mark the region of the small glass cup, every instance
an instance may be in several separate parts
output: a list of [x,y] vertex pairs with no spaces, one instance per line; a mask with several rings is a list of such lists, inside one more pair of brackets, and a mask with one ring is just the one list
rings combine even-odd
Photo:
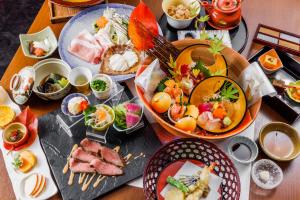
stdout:
[[[71,85],[75,87],[77,91],[77,92],[85,94],[89,94],[90,93],[89,84],[92,78],[92,73],[88,68],[84,67],[75,67],[77,68],[73,68],[70,73],[68,79]],[[82,83],[79,82],[82,81],[77,79],[81,79],[85,81]]]

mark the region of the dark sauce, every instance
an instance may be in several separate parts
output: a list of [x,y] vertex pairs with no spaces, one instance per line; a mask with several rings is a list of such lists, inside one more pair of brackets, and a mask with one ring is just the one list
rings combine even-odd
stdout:
[[233,154],[237,159],[246,161],[250,159],[252,155],[252,153],[250,147],[243,143],[237,143],[232,146],[232,150]]

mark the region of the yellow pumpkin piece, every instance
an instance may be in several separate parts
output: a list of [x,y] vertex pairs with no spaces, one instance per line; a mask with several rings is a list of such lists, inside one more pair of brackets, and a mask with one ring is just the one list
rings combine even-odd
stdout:
[[171,97],[168,93],[164,92],[157,92],[153,97],[151,101],[151,105],[154,110],[159,113],[163,113],[167,111],[171,105],[172,101]]
[[30,171],[36,164],[36,157],[32,152],[28,150],[25,150],[20,153],[20,160],[22,161],[22,165],[19,168],[20,171],[24,173],[26,173]]
[[196,119],[197,119],[198,115],[199,115],[199,111],[197,107],[194,105],[188,105],[187,108],[187,112],[186,110],[185,116],[190,116]]
[[15,116],[15,112],[14,111],[11,107],[4,105],[0,105],[0,128],[3,128],[14,120]]
[[176,122],[175,127],[176,127],[182,130],[191,132],[195,130],[196,128],[196,120],[192,117],[185,117],[181,119]]

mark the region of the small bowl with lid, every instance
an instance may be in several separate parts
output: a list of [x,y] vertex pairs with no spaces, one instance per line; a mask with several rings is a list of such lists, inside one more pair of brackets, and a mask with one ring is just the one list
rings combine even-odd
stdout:
[[274,162],[268,159],[262,159],[256,162],[255,162],[252,168],[251,172],[251,176],[256,185],[264,189],[273,189],[277,187],[282,182],[283,178],[283,173],[281,168]]

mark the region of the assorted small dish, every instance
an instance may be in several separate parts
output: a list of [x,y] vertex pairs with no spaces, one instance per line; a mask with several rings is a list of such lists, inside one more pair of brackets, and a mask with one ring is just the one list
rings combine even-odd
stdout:
[[24,124],[15,122],[16,123],[10,123],[3,131],[3,140],[5,145],[8,145],[12,147],[13,148],[18,147],[22,145],[27,142],[29,137],[29,133],[26,126]]
[[83,114],[84,110],[86,110],[90,104],[89,100],[88,100],[87,96],[84,95],[80,93],[72,93],[64,98],[61,105],[61,111],[66,115],[70,117],[81,117]]
[[283,68],[283,65],[280,59],[280,58],[277,53],[274,49],[272,49],[268,51],[267,52],[260,56],[258,60],[260,65],[262,66],[262,68],[266,74],[270,74],[275,72]]
[[169,24],[173,27],[177,29],[182,29],[188,27],[197,16],[199,15],[201,8],[199,1],[195,0],[163,0],[162,3],[162,8],[167,17],[167,20]]
[[84,67],[75,67],[77,68],[73,68],[70,73],[68,79],[69,80],[71,85],[74,86],[78,93],[79,92],[84,93],[88,93],[90,88],[89,87],[89,83],[91,82],[92,78],[92,72],[88,69]]
[[20,34],[19,36],[22,49],[23,52],[26,57],[37,59],[44,59],[50,56],[51,56],[58,46],[56,37],[51,28],[49,26],[39,32],[31,34]]
[[262,149],[266,155],[275,160],[280,161],[289,161],[294,159],[300,155],[300,138],[299,134],[297,130],[291,126],[285,123],[281,122],[272,122],[270,123],[265,125],[261,130],[259,134],[259,143]]
[[103,99],[107,99],[110,96],[113,85],[113,82],[111,77],[105,74],[98,74],[94,75],[90,82],[90,87],[92,90],[95,97],[101,100]]
[[113,126],[118,132],[124,132],[133,130],[140,122],[143,116],[144,108],[144,107],[141,101],[138,98],[134,98],[129,101],[124,102],[113,107],[113,109],[115,113],[115,120]]
[[283,179],[283,173],[281,168],[274,162],[270,160],[266,159],[262,159],[256,162],[255,162],[252,168],[251,173],[252,180],[256,183],[255,184],[264,189],[273,189],[280,185]]
[[34,93],[39,97],[45,100],[57,100],[62,98],[68,94],[71,89],[71,85],[67,79],[71,70],[70,66],[62,60],[53,58],[49,58],[36,63],[33,67],[35,71],[35,76],[33,88]]

